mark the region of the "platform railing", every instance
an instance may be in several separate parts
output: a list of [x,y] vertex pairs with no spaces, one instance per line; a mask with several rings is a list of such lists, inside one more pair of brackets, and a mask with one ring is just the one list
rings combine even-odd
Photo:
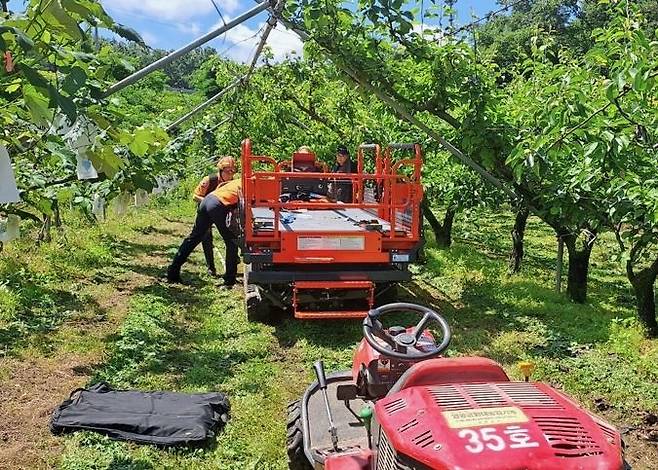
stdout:
[[[311,172],[282,171],[281,163],[268,156],[260,156],[251,154],[251,142],[247,139],[242,143],[243,191],[245,210],[245,235],[247,241],[275,241],[280,239],[280,231],[281,211],[301,209],[313,210],[326,209],[361,209],[371,211],[391,225],[387,234],[381,234],[384,239],[416,241],[420,240],[420,203],[422,199],[422,187],[420,183],[420,170],[422,158],[419,144],[404,144],[402,149],[398,143],[387,147],[383,159],[378,145],[368,144],[359,147],[357,153],[357,173]],[[314,202],[297,201],[280,201],[282,183],[296,180],[315,180],[339,183],[351,183],[353,191],[352,198],[353,202],[347,203],[318,200]],[[253,224],[254,219],[251,209],[266,208],[273,211],[273,226],[271,231],[255,230]],[[365,173],[364,153],[371,150],[375,158],[374,173]],[[393,150],[414,150],[414,159],[392,160]],[[366,184],[370,181],[379,193],[379,200],[369,201],[365,200]],[[253,165],[257,163],[264,163],[274,171],[253,171]],[[398,214],[409,213],[410,224],[398,223]],[[412,175],[408,176],[398,172],[407,167],[411,167]],[[401,230],[396,229],[397,224],[401,226]]]

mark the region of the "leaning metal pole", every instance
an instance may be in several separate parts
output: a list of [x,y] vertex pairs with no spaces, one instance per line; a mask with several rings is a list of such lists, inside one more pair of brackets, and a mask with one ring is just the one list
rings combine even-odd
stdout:
[[230,115],[209,129],[207,130],[210,132],[214,131],[215,130],[225,124],[232,120],[234,116],[233,117],[233,114]]
[[214,103],[239,84],[243,84],[247,82],[252,74],[263,49],[272,30],[276,25],[276,20],[274,17],[270,17],[267,22],[267,26],[262,35],[251,61],[247,73],[238,79],[232,82],[226,87],[215,95],[210,98],[205,102],[193,109],[170,125],[165,129],[169,132],[175,129],[190,118],[199,112],[204,110]]
[[115,93],[132,84],[154,71],[162,68],[192,50],[208,42],[265,10],[271,7],[271,0],[266,0],[255,7],[225,24],[177,50],[172,52],[153,63],[129,76],[109,88],[102,96],[105,98]]
[[[339,66],[344,73],[356,84],[376,96],[396,112],[400,116],[408,122],[424,131],[425,133],[438,142],[447,150],[464,164],[471,168],[482,177],[514,199],[520,198],[516,193],[501,182],[501,181],[478,164],[435,131],[414,116],[406,109],[404,105],[394,100],[394,99],[360,78],[354,71],[344,66]],[[272,8],[268,7],[269,12],[273,15],[286,27],[297,34],[303,42],[307,41],[311,38],[307,33],[282,16],[281,13],[277,12]],[[255,0],[262,5],[268,0]]]
[[167,127],[167,132],[170,132],[175,129],[181,124],[199,112],[207,108],[241,83],[247,76],[247,74],[237,79],[232,82],[219,92],[213,96],[205,102],[196,107],[178,119]]

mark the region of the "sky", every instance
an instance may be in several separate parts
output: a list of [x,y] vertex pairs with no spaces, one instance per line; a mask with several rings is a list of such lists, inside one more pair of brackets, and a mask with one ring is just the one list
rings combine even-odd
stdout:
[[[165,49],[177,49],[223,23],[211,0],[101,0],[107,12],[118,22],[135,29],[150,47]],[[223,36],[208,43],[222,55],[241,62],[249,62],[259,38],[257,34],[267,19],[267,12],[262,12],[254,18],[230,30]],[[282,60],[288,54],[301,52],[302,44],[295,34],[278,25],[270,36],[268,43],[276,60]],[[457,26],[469,23],[473,17],[481,17],[491,11],[499,8],[494,0],[458,0],[456,6],[458,13],[456,22]],[[254,0],[214,0],[227,22],[257,5]],[[10,0],[9,5],[11,9],[20,10],[24,0]],[[430,4],[431,0],[424,0],[425,7]]]

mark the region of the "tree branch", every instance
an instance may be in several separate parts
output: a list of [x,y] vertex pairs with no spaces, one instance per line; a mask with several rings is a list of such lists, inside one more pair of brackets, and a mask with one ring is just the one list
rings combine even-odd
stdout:
[[58,180],[56,180],[49,182],[44,185],[37,185],[26,188],[19,191],[20,195],[40,189],[43,189],[54,186],[68,183],[77,180],[77,175],[73,174]]

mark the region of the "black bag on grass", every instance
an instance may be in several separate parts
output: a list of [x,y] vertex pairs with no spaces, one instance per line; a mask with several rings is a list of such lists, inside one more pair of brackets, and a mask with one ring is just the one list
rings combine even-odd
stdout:
[[54,411],[50,424],[51,431],[55,434],[69,433],[81,430],[93,431],[104,434],[114,439],[166,446],[200,444],[206,440],[215,436],[215,432],[222,429],[229,418],[230,405],[225,395],[217,392],[213,393],[188,394],[168,392],[113,391],[107,383],[102,382],[85,389],[77,389]]

